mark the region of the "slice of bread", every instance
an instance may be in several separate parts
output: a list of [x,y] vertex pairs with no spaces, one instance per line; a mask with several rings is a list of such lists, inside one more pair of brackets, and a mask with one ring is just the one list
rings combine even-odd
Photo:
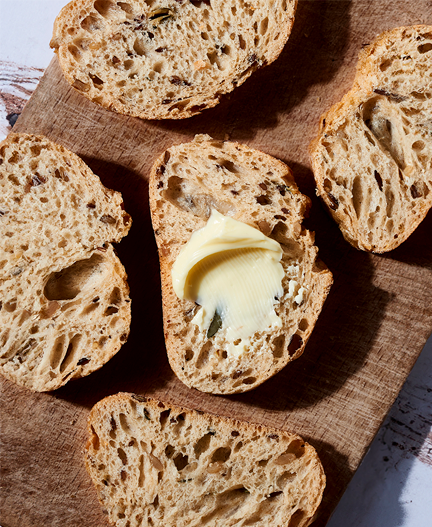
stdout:
[[[235,393],[251,390],[275,374],[289,362],[300,356],[311,333],[332,283],[332,274],[318,258],[313,234],[301,227],[302,219],[311,201],[299,192],[291,172],[286,165],[270,156],[240,144],[213,140],[208,136],[197,136],[193,142],[171,147],[153,165],[150,181],[150,208],[159,253],[161,272],[165,338],[170,364],[177,376],[187,385],[206,392],[219,393]],[[265,235],[280,243],[283,253],[281,262],[284,273],[282,281],[283,295],[275,310],[283,325],[251,335],[249,351],[239,355],[233,355],[228,352],[230,343],[224,337],[226,331],[223,327],[210,338],[191,321],[200,307],[190,300],[180,300],[174,292],[171,275],[172,267],[179,253],[194,232],[205,226],[212,209],[257,228]],[[304,298],[296,300],[291,287],[296,284],[303,288]]]
[[101,505],[107,510],[110,522],[118,527],[214,527],[218,526],[305,527],[310,524],[320,503],[325,485],[325,475],[316,451],[297,435],[273,428],[251,424],[183,408],[145,397],[122,393],[104,399],[95,405],[89,415],[88,426],[90,437],[86,449],[86,466],[96,488]]
[[417,227],[432,206],[432,26],[414,26],[398,28],[382,34],[370,45],[361,52],[353,88],[321,118],[319,135],[311,145],[311,160],[319,194],[337,222],[346,240],[359,249],[380,253],[392,250],[402,243]]
[[73,378],[82,377],[101,367],[117,352],[128,337],[130,322],[130,302],[125,270],[109,242],[119,242],[128,232],[131,222],[130,216],[122,209],[122,195],[104,187],[97,176],[74,154],[44,137],[24,134],[11,134],[0,145],[0,372],[12,381],[35,391],[55,390]]
[[131,0],[120,2],[112,0],[74,0],[63,8],[56,20],[51,45],[58,55],[61,67],[68,82],[87,98],[105,107],[123,114],[148,119],[179,119],[189,117],[218,104],[220,97],[240,85],[256,70],[274,61],[280,54],[291,32],[297,0],[275,0],[271,2],[234,0],[159,0]]

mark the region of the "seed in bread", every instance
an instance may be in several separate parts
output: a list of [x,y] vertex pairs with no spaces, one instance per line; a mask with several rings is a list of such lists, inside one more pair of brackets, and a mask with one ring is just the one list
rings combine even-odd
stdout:
[[274,61],[280,54],[291,32],[297,0],[276,0],[272,2],[228,0],[161,0],[157,2],[148,0],[132,0],[121,2],[110,0],[74,0],[63,8],[56,20],[51,45],[55,50],[67,81],[84,96],[105,107],[123,114],[149,119],[177,119],[189,117],[218,104],[220,97],[240,85],[256,70]]
[[[318,258],[312,233],[302,228],[303,217],[309,205],[309,199],[299,192],[289,167],[270,156],[240,144],[213,140],[208,136],[197,136],[193,142],[171,147],[157,161],[153,167],[150,180],[150,208],[160,258],[165,338],[169,361],[176,375],[188,386],[211,393],[236,393],[252,389],[271,377],[292,360],[300,356],[312,331],[332,283],[332,274]],[[238,354],[232,352],[236,343],[229,340],[229,328],[216,318],[212,327],[200,326],[197,319],[202,308],[192,300],[179,298],[175,292],[172,279],[173,266],[193,235],[207,224],[213,211],[249,226],[278,246],[281,254],[282,277],[281,290],[271,307],[281,323],[253,332]]]
[[85,376],[99,368],[113,356],[127,339],[130,323],[130,301],[125,271],[110,242],[118,242],[127,234],[131,224],[131,217],[123,210],[121,194],[107,189],[79,157],[44,137],[24,134],[11,134],[0,145],[0,372],[10,380],[35,391],[44,391],[57,389],[71,379]]
[[406,240],[424,218],[432,204],[432,25],[397,28],[382,34],[369,46],[361,52],[353,88],[342,100],[322,116],[319,135],[311,146],[311,157],[318,193],[337,222],[346,240],[359,249],[380,253],[392,250]]
[[86,450],[86,466],[96,488],[100,502],[108,514],[110,522],[117,527],[129,526],[182,527],[211,527],[233,525],[253,525],[257,527],[306,527],[310,524],[320,503],[325,485],[324,471],[315,450],[297,435],[260,425],[255,425],[174,406],[149,398],[128,394],[118,394],[103,399],[91,411],[88,422],[89,438]]

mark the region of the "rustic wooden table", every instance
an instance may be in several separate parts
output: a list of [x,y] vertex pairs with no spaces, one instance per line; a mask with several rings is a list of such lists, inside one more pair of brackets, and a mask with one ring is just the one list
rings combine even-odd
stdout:
[[[43,133],[81,155],[107,186],[123,192],[127,209],[134,217],[134,228],[118,249],[130,277],[134,311],[130,340],[112,361],[100,371],[51,394],[32,394],[2,379],[2,492],[0,504],[2,527],[71,526],[107,526],[83,466],[81,452],[86,439],[85,422],[89,408],[102,397],[121,390],[155,394],[178,403],[298,431],[319,450],[329,481],[317,526],[324,525],[349,482],[384,419],[432,329],[430,294],[432,279],[431,215],[401,248],[383,257],[358,252],[345,243],[315,197],[307,150],[320,114],[347,91],[352,81],[358,50],[379,32],[398,25],[432,22],[432,2],[419,0],[411,5],[404,1],[364,0],[300,0],[293,34],[278,62],[258,73],[215,109],[187,121],[152,123],[115,115],[96,107],[67,86],[54,59],[18,122],[16,130]],[[303,357],[254,392],[232,397],[214,397],[187,389],[174,377],[167,363],[163,344],[157,259],[148,215],[146,179],[151,162],[166,146],[204,132],[245,142],[284,160],[292,167],[301,189],[314,200],[308,227],[316,231],[321,256],[334,273],[335,284]],[[422,370],[412,375],[380,433],[372,464],[399,466],[406,459],[395,454],[412,448],[423,467],[431,464],[430,441],[431,375]],[[420,526],[428,516],[427,500],[411,514],[417,523],[405,523],[392,495],[388,500],[358,490],[363,482],[354,482],[330,525]],[[31,69],[13,67],[10,62],[1,64],[4,74],[0,91],[4,116],[13,124],[41,72],[36,61]],[[16,16],[18,3],[26,8],[19,20],[21,32],[24,18],[31,20],[30,2],[4,2],[6,14]],[[430,345],[421,356],[420,369],[432,364]],[[423,473],[422,495],[432,479],[430,470]],[[0,43],[6,42],[5,16],[1,16]],[[61,1],[46,2],[56,14]],[[357,516],[353,515],[353,503],[357,504]],[[47,43],[50,35],[42,32]]]

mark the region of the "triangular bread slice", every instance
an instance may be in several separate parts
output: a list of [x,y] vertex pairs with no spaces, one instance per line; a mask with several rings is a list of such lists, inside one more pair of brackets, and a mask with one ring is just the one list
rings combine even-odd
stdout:
[[324,471],[314,448],[297,435],[260,425],[251,424],[183,408],[138,395],[121,393],[104,399],[95,405],[90,413],[88,422],[89,438],[86,455],[86,466],[97,490],[99,499],[112,524],[118,527],[212,527],[233,525],[263,527],[306,527],[310,524],[320,503],[325,485]]
[[78,156],[42,136],[11,133],[0,145],[0,372],[12,381],[35,391],[55,390],[73,378],[82,377],[101,367],[117,352],[128,337],[130,322],[130,302],[125,270],[109,242],[118,242],[127,234],[131,224],[131,217],[124,211],[121,194],[107,189]]
[[380,253],[395,249],[413,232],[426,215],[432,203],[432,26],[400,27],[384,33],[361,52],[353,88],[321,118],[319,135],[311,145],[311,161],[319,194],[337,222],[346,240],[359,249]]
[[68,82],[85,97],[105,107],[123,114],[149,119],[179,119],[189,117],[218,104],[221,97],[243,83],[254,71],[274,61],[280,54],[291,32],[297,0],[275,0],[271,2],[227,0],[171,0],[167,1],[133,0],[118,2],[111,0],[74,0],[65,6],[56,19],[51,45],[57,53],[61,67]]
[[[311,333],[332,283],[332,274],[318,258],[313,233],[302,228],[302,221],[311,201],[299,192],[290,169],[283,163],[268,155],[240,144],[213,140],[208,136],[197,136],[192,142],[171,147],[154,164],[150,180],[150,208],[159,253],[161,272],[165,337],[169,361],[176,375],[187,385],[206,392],[219,393],[235,393],[251,390],[275,374],[289,362],[300,356]],[[224,326],[208,339],[208,334],[191,321],[200,308],[192,301],[179,299],[173,289],[171,271],[179,253],[194,232],[205,226],[212,209],[252,226],[281,245],[283,253],[281,262],[284,274],[282,281],[283,294],[274,309],[282,322],[282,326],[251,334],[249,351],[238,355],[229,354]],[[302,289],[303,295],[301,299],[293,295],[293,287]]]

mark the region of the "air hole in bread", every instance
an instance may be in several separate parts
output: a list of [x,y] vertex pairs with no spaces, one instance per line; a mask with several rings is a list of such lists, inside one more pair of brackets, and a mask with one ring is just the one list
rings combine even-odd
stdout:
[[100,338],[98,342],[99,347],[101,348],[105,347],[106,344],[108,340],[108,337],[106,336],[104,336]]
[[82,337],[81,333],[73,336],[69,343],[65,354],[61,362],[60,367],[60,373],[63,373],[67,369],[69,365],[73,363],[77,352],[79,348],[79,343]]
[[20,185],[20,183],[18,179],[15,175],[9,175],[8,178],[9,181],[14,184],[18,186]]
[[161,413],[159,418],[160,422],[162,429],[165,425],[171,412],[170,408],[166,410],[161,412]]
[[142,56],[144,56],[146,53],[145,45],[143,40],[139,38],[136,38],[134,43],[133,48],[137,55]]
[[177,454],[177,455],[173,460],[176,467],[179,472],[185,468],[188,464],[188,457],[187,455],[183,455],[180,453]]
[[51,275],[44,289],[44,295],[49,300],[67,300],[74,299],[82,290],[88,286],[100,285],[102,279],[104,258],[100,255],[94,254],[90,259],[78,261],[69,267]]
[[56,370],[60,363],[63,357],[64,350],[66,337],[62,335],[56,339],[50,353],[50,363],[52,370]]
[[82,54],[81,52],[75,45],[71,44],[68,47],[68,51],[74,59],[75,61],[79,62],[81,59]]
[[198,460],[201,455],[202,454],[207,451],[210,445],[211,439],[213,434],[209,433],[207,433],[197,441],[197,442],[194,446],[194,450],[195,456]]
[[17,300],[16,298],[4,303],[4,307],[7,312],[11,313],[15,311],[17,306]]
[[280,335],[274,339],[273,340],[272,344],[273,344],[272,348],[273,356],[276,359],[280,359],[283,355],[284,353],[285,335]]
[[119,6],[122,10],[128,14],[133,14],[133,9],[131,5],[125,2],[117,2],[117,6]]
[[100,304],[97,302],[92,302],[92,303],[84,308],[82,312],[82,316],[85,317],[87,316],[94,311],[97,310]]
[[268,24],[269,22],[267,17],[262,20],[261,19],[259,30],[260,34],[263,35],[267,32],[268,28]]
[[419,52],[419,53],[423,54],[428,52],[432,50],[432,43],[426,43],[421,45],[417,48]]
[[302,331],[306,331],[309,326],[309,321],[306,319],[302,319],[299,324],[299,329]]
[[138,486],[143,488],[145,479],[144,470],[144,457],[142,453],[139,458],[138,467],[139,469]]
[[89,15],[81,21],[81,27],[85,30],[89,32],[92,32],[101,29],[103,29],[104,26],[103,21],[99,18],[93,15]]
[[297,474],[289,471],[287,471],[277,478],[276,483],[277,487],[283,490],[287,484],[289,482],[295,479]]
[[381,177],[381,176],[377,170],[374,170],[374,176],[377,183],[380,191],[382,191],[383,187],[383,181]]
[[168,459],[171,459],[175,452],[175,448],[171,445],[167,445],[167,447],[165,449],[165,454]]
[[103,86],[104,82],[104,81],[97,76],[92,74],[89,74],[89,75],[94,86],[99,89]]
[[303,345],[303,340],[301,336],[297,334],[294,334],[291,339],[290,343],[288,347],[288,352],[290,356],[294,355],[300,350]]
[[90,85],[79,80],[80,79],[75,79],[72,85],[73,87],[79,91],[81,91],[86,92],[90,90]]
[[91,434],[92,432],[91,440],[92,446],[95,450],[99,450],[100,444],[99,436],[97,435],[93,426],[91,424]]
[[131,431],[125,414],[124,413],[120,413],[119,416],[120,425],[123,431],[127,434],[129,434]]
[[360,176],[356,176],[354,179],[352,189],[353,205],[358,219],[360,217],[361,211],[361,207],[363,200],[363,191],[362,184]]
[[212,342],[209,341],[204,344],[199,354],[195,364],[197,369],[199,369],[205,366],[209,360],[210,354],[213,348]]
[[410,188],[410,192],[413,199],[416,199],[422,196],[421,190],[415,185],[413,184]]
[[119,447],[117,450],[118,456],[120,459],[123,465],[127,465],[127,456],[125,452],[122,448]]
[[420,151],[424,149],[425,147],[425,142],[420,140],[415,142],[412,145],[412,149],[416,151]]
[[104,314],[104,316],[110,316],[114,314],[118,313],[119,309],[118,307],[114,306],[108,306],[105,311]]
[[105,18],[109,18],[110,12],[111,10],[115,9],[114,2],[110,0],[96,0],[94,4],[95,9],[101,16]]
[[214,452],[211,457],[210,461],[211,463],[222,462],[222,463],[226,462],[229,458],[231,454],[231,448],[227,447],[221,447],[214,451]]
[[300,439],[294,439],[289,445],[285,453],[286,454],[294,454],[296,458],[298,458],[302,456],[305,452],[305,443]]
[[325,192],[330,192],[332,189],[332,183],[330,179],[326,178],[325,177],[323,184],[323,185]]
[[300,509],[298,509],[292,516],[287,527],[297,527],[302,523],[305,516],[305,512]]
[[393,192],[389,189],[387,189],[385,193],[386,201],[386,217],[391,218],[393,210],[394,205],[395,203],[394,196]]
[[254,384],[256,381],[257,380],[256,377],[249,377],[247,378],[242,380],[242,384],[249,385]]

